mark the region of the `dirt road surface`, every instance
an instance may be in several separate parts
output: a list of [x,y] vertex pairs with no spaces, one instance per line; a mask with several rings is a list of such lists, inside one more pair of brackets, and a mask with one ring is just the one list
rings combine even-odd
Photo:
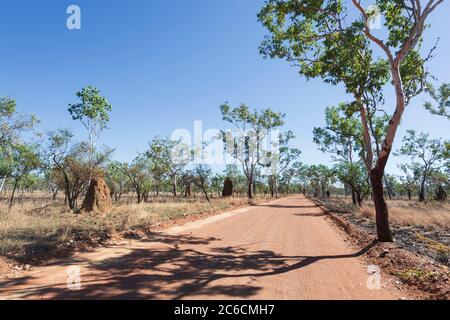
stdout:
[[[215,216],[179,227],[174,227],[145,240],[127,241],[112,247],[97,249],[92,252],[78,254],[65,260],[57,260],[22,274],[17,278],[0,281],[0,298],[5,299],[276,299],[399,299],[399,293],[385,284],[379,289],[369,289],[367,285],[368,276],[367,267],[361,257],[364,251],[353,250],[344,240],[344,236],[326,218],[324,213],[312,202],[304,198],[297,197],[278,200],[267,204],[246,208]],[[67,288],[76,289],[78,274],[81,288],[73,291]],[[382,284],[389,280],[382,278]]]

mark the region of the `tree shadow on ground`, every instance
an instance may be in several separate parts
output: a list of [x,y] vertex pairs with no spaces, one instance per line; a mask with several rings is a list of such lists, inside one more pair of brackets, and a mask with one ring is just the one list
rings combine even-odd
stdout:
[[318,208],[318,206],[316,205],[289,205],[271,204],[265,204],[261,205],[257,205],[260,207],[278,208],[289,208],[296,209],[313,208]]
[[58,245],[61,243],[60,239],[63,231],[56,231],[44,235],[30,234],[26,231],[19,230],[12,230],[9,234],[4,234],[0,239],[0,241],[6,241],[10,240],[20,243],[20,251],[18,255],[15,250],[11,249],[12,254],[8,252],[3,255],[7,258],[19,264],[36,264],[50,257],[62,257],[70,255],[69,250],[64,250]]
[[307,212],[305,213],[297,213],[293,214],[296,216],[305,217],[317,217],[326,216],[329,214],[322,212]]
[[[106,242],[110,237],[107,231],[101,230],[86,230],[79,228],[72,228],[69,234],[65,228],[59,228],[55,230],[49,231],[45,234],[30,234],[30,230],[22,228],[12,229],[0,237],[0,241],[5,241],[12,240],[20,243],[20,250],[15,249],[3,254],[6,258],[19,264],[23,264],[40,265],[46,261],[53,258],[66,258],[72,256],[76,250],[83,251],[87,248],[107,247]],[[68,241],[74,239],[81,245],[77,248],[74,246],[68,245]]]
[[87,261],[76,260],[68,261],[67,266],[75,262],[82,262],[88,265],[88,272],[82,275],[82,289],[75,291],[67,290],[65,281],[61,283],[34,287],[19,292],[16,286],[20,284],[25,285],[33,281],[31,276],[0,282],[0,296],[6,294],[18,294],[22,298],[34,298],[43,296],[53,299],[158,299],[162,297],[166,299],[175,299],[190,298],[201,295],[214,297],[221,296],[236,299],[250,298],[262,288],[247,281],[242,284],[231,281],[229,285],[214,282],[218,280],[229,279],[249,278],[253,280],[263,277],[267,277],[287,273],[304,267],[323,259],[343,259],[357,257],[368,251],[375,243],[353,254],[312,256],[287,256],[264,250],[250,251],[243,246],[235,246],[215,247],[211,244],[218,239],[212,238],[197,238],[190,236],[168,236],[156,235],[156,239],[146,240],[162,242],[166,245],[160,245],[156,248],[137,248],[124,255],[94,263]]

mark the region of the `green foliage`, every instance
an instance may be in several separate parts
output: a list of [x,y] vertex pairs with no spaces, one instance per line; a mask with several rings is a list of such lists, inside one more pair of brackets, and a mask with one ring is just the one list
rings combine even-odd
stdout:
[[436,90],[433,85],[429,84],[428,85],[426,90],[432,98],[435,101],[436,105],[431,102],[426,102],[424,106],[429,112],[435,115],[445,116],[448,119],[450,119],[450,83],[444,83]]
[[208,186],[212,177],[212,172],[211,168],[205,165],[201,165],[201,164],[196,166],[193,172],[194,174],[195,179],[202,180],[205,185]]
[[298,149],[290,146],[290,141],[296,138],[291,130],[281,133],[280,133],[277,140],[273,142],[272,151],[266,152],[264,156],[266,162],[261,166],[268,171],[268,180],[269,186],[272,196],[278,196],[280,180],[289,185],[296,171],[290,166],[301,156],[301,151]]
[[162,174],[166,174],[171,178],[173,189],[173,195],[177,197],[177,181],[186,165],[191,161],[192,155],[190,147],[180,140],[173,140],[166,138],[156,137],[149,143],[149,149],[145,152],[145,156],[151,161],[153,170],[161,176]]
[[31,172],[40,168],[42,164],[39,151],[37,145],[27,144],[15,144],[11,150],[12,168],[11,166],[10,176],[13,180],[13,190],[10,199],[9,206],[12,207],[14,199],[15,192],[19,185],[24,182],[24,181]]
[[88,131],[89,141],[91,150],[90,152],[92,158],[95,151],[95,141],[99,138],[100,132],[106,129],[109,121],[109,113],[112,109],[112,107],[107,100],[103,97],[98,89],[92,86],[88,86],[77,92],[76,96],[80,99],[80,102],[76,104],[70,104],[68,110],[71,115],[73,120],[79,120]]
[[9,146],[0,146],[0,179],[3,179],[7,177],[10,177],[12,173],[14,162],[12,150],[12,145],[7,145]]
[[122,194],[127,191],[128,184],[127,177],[122,170],[120,170],[121,166],[122,166],[121,162],[117,161],[111,161],[108,165],[106,169],[105,176],[105,180],[109,188],[112,195],[116,201],[120,200]]
[[[385,60],[373,57],[370,41],[364,35],[364,23],[359,19],[344,24],[345,9],[341,1],[314,1],[303,3],[295,1],[269,0],[259,15],[260,21],[269,29],[270,33],[260,47],[264,56],[283,58],[299,66],[301,74],[307,78],[321,77],[325,82],[335,85],[342,83],[355,100],[349,103],[342,103],[338,107],[328,108],[326,112],[327,127],[314,129],[315,142],[320,143],[322,151],[331,152],[338,158],[351,155],[353,150],[366,151],[365,144],[373,145],[378,151],[386,132],[387,116],[383,113],[377,116],[379,105],[383,100],[382,89],[389,79],[390,75],[389,63]],[[372,166],[372,157],[363,155],[368,167]],[[368,134],[367,141],[363,140],[363,130],[366,125]],[[355,117],[361,114],[360,118]]]
[[353,114],[349,114],[345,111],[349,110],[346,104],[341,104],[337,107],[327,107],[325,113],[325,127],[316,127],[313,131],[313,140],[322,152],[330,153],[334,161],[342,160],[352,161],[354,152],[361,152],[363,142],[361,125],[359,120],[355,118]]
[[11,173],[11,177],[17,181],[21,179],[32,171],[37,169],[41,167],[42,163],[37,145],[27,144],[17,144],[12,149],[12,161],[13,163]]
[[159,170],[162,170],[168,173],[172,176],[174,175],[178,175],[183,169],[191,160],[191,153],[189,148],[190,147],[178,140],[173,140],[166,138],[156,137],[150,142],[149,147],[145,154]]
[[16,102],[15,100],[8,97],[0,97],[0,118],[8,118],[12,117],[16,110]]
[[400,155],[410,156],[413,160],[420,159],[423,163],[429,167],[436,163],[438,163],[448,158],[447,149],[446,145],[450,142],[443,142],[442,139],[430,139],[429,134],[421,133],[417,134],[414,130],[408,130],[406,135],[403,139],[403,145],[400,149],[398,153]]
[[248,105],[242,104],[238,108],[233,108],[227,103],[226,103],[222,105],[221,104],[220,108],[222,115],[223,120],[233,124],[241,128],[245,128],[247,124],[248,127],[256,131],[266,130],[276,128],[282,126],[284,123],[284,119],[285,115],[283,113],[275,112],[270,109],[266,109],[259,111],[258,110],[250,111]]
[[165,169],[165,166],[156,159],[157,160],[154,160],[150,159],[150,170],[152,177],[153,185],[153,189],[158,193],[160,189],[164,186],[165,178],[167,173]]
[[103,97],[98,89],[92,86],[87,86],[75,94],[82,102],[75,104],[70,104],[68,110],[74,120],[80,120],[85,127],[89,129],[90,127],[95,126],[100,130],[106,129],[109,121],[109,116],[108,112],[112,111],[112,106],[108,102],[105,97]]
[[333,168],[337,178],[342,182],[350,187],[355,194],[356,198],[353,200],[357,201],[354,203],[361,205],[361,203],[364,199],[371,191],[369,179],[367,171],[365,165],[362,161],[353,162],[347,161],[342,161],[337,164]]
[[399,181],[398,181],[396,176],[391,174],[385,173],[384,176],[384,183],[385,189],[388,195],[389,199],[391,199],[396,196],[396,190],[400,189],[399,188]]
[[[290,62],[294,62],[300,67],[300,73],[308,77],[314,77],[323,72],[323,61],[320,59],[325,47],[333,42],[339,36],[338,31],[334,18],[339,18],[343,12],[343,2],[335,0],[301,2],[293,0],[286,1],[278,0],[269,0],[259,13],[258,18],[270,33],[262,44],[260,48],[261,53],[266,57],[277,58],[283,58]],[[331,26],[332,30],[328,30],[327,26]]]
[[17,113],[16,108],[16,101],[11,98],[4,98],[0,97],[0,152],[6,148],[8,144],[16,143],[18,142],[20,133],[27,130],[32,129],[38,121],[34,115],[22,115]]
[[[419,53],[420,41],[426,17],[436,7],[428,8],[421,13],[415,5],[411,9],[404,1],[380,0],[376,1],[381,13],[385,18],[384,22],[387,30],[387,40],[384,42],[371,36],[366,26],[365,16],[350,20],[349,11],[341,0],[311,1],[281,0],[268,0],[258,15],[259,19],[269,32],[259,49],[265,57],[285,59],[299,67],[300,74],[308,78],[321,77],[324,81],[335,85],[342,82],[346,89],[355,99],[354,103],[343,104],[346,118],[357,112],[361,113],[361,124],[367,131],[369,141],[365,141],[366,161],[372,167],[372,152],[368,150],[374,145],[376,150],[374,157],[378,156],[389,125],[398,126],[397,118],[394,122],[383,111],[380,117],[376,115],[383,101],[383,87],[389,82],[391,75],[399,65],[404,100],[407,104],[412,97],[418,94],[424,89],[427,76],[424,65],[430,57],[422,57]],[[374,56],[373,43],[381,47],[386,54],[385,60]],[[394,57],[391,51],[401,49]],[[391,141],[387,141],[386,147],[390,148]],[[354,1],[354,6],[358,7],[360,2]],[[364,12],[369,18],[371,13]]]
[[210,200],[208,193],[211,183],[211,179],[212,173],[211,169],[207,166],[203,165],[197,165],[194,170],[193,175],[194,173],[193,180],[194,184],[199,188],[201,189],[204,194],[207,201],[211,201]]
[[403,145],[396,154],[399,155],[411,157],[412,163],[408,165],[410,168],[414,168],[415,175],[421,178],[420,195],[420,200],[425,202],[425,189],[431,175],[433,174],[437,177],[437,172],[442,168],[450,164],[448,146],[450,142],[440,139],[430,139],[429,134],[421,133],[417,134],[414,130],[408,130],[406,135],[403,139]]
[[420,178],[421,173],[420,172],[420,168],[414,164],[402,164],[398,166],[402,172],[402,175],[398,177],[400,182],[399,187],[399,192],[405,192],[410,200],[413,193],[417,192],[419,186],[418,182]]
[[[259,50],[264,57],[285,59],[299,68],[299,73],[308,79],[318,77],[334,85],[343,84],[348,92],[354,96],[352,112],[359,112],[364,136],[362,154],[372,185],[377,217],[377,230],[379,241],[393,241],[389,226],[388,209],[383,197],[382,179],[403,114],[412,97],[416,96],[424,90],[428,75],[425,66],[431,55],[422,57],[419,53],[427,18],[443,1],[427,0],[423,7],[420,1],[375,0],[381,14],[384,18],[384,40],[374,35],[370,29],[369,22],[375,12],[366,12],[360,0],[351,0],[351,4],[360,14],[355,19],[342,0],[315,0],[309,1],[287,0],[267,0],[257,17],[269,32]],[[396,106],[392,116],[385,116],[386,127],[377,133],[375,129],[377,122],[379,129],[383,127],[377,116],[379,112],[386,113],[382,107],[384,100],[382,89],[390,81],[395,90]],[[384,58],[375,57],[373,46],[384,54]],[[377,136],[383,136],[383,141],[378,140]]]
[[279,112],[275,112],[270,109],[258,110],[251,111],[244,103],[238,107],[232,108],[227,102],[220,107],[223,120],[234,125],[235,131],[222,132],[223,138],[226,144],[226,151],[240,162],[247,180],[247,193],[249,198],[253,198],[253,189],[257,165],[262,164],[266,165],[270,159],[264,159],[263,155],[267,155],[268,153],[263,144],[264,140],[268,135],[270,130],[276,129],[284,125],[285,114]]
[[[430,172],[428,178],[430,193],[428,197],[434,199],[437,193],[436,192],[441,188],[444,190],[450,191],[450,174],[444,170],[439,170],[435,169]],[[449,163],[447,163],[448,167]]]
[[388,35],[388,40],[386,43],[388,46],[396,48],[402,45],[404,41],[406,35],[414,26],[414,20],[408,17],[405,13],[405,9],[406,3],[402,1],[384,0],[377,0],[376,3],[379,7],[384,16],[385,24],[389,32]]
[[269,0],[258,15],[259,19],[270,33],[260,46],[260,52],[264,57],[279,58],[285,59],[299,67],[300,74],[308,78],[322,77],[325,82],[333,84],[344,83],[349,93],[361,92],[361,86],[372,91],[379,91],[389,78],[389,70],[387,62],[380,59],[372,61],[372,52],[369,47],[369,42],[363,34],[364,23],[359,19],[352,22],[344,22],[347,13],[343,1],[336,0],[300,2],[293,0]]
[[299,185],[301,185],[305,192],[309,182],[308,171],[309,169],[307,165],[299,161],[297,161],[292,164],[293,174],[294,178]]
[[148,158],[144,155],[139,155],[132,161],[131,165],[125,162],[114,162],[110,164],[112,171],[119,175],[123,175],[127,179],[137,196],[138,203],[146,199],[151,189],[152,181],[152,177],[150,171],[150,166],[151,164]]
[[[11,177],[15,180],[14,184],[17,185],[17,183],[40,165],[36,163],[39,157],[36,146],[24,143],[20,136],[22,132],[33,128],[37,121],[34,116],[22,115],[18,114],[16,110],[16,103],[14,99],[10,98],[0,98],[0,180],[0,192],[2,189],[6,178]],[[23,162],[19,159],[23,156]]]
[[310,185],[313,191],[315,196],[321,195],[323,197],[327,196],[327,192],[328,192],[331,186],[336,180],[335,172],[327,166],[323,165],[310,165],[307,170],[307,176],[309,177]]
[[[362,152],[363,148],[363,135],[360,121],[350,111],[352,107],[345,104],[341,104],[337,107],[330,107],[326,109],[325,116],[325,127],[315,127],[313,133],[314,137],[313,140],[322,152],[331,154],[333,160],[337,163],[333,169],[338,179],[351,189],[353,198],[354,205],[361,205],[361,203],[370,191],[370,186],[368,172],[364,160]],[[374,133],[377,134],[377,123],[378,119],[374,117]]]
[[266,163],[268,168],[271,173],[275,175],[279,175],[287,169],[289,168],[292,163],[300,157],[301,151],[298,149],[290,146],[291,140],[295,139],[295,136],[291,130],[279,134],[278,139],[273,143],[272,147],[273,151],[266,152]]
[[31,190],[37,187],[41,181],[41,177],[36,173],[31,172],[31,173],[28,174],[21,179],[20,184],[21,188]]
[[233,164],[228,164],[224,170],[223,175],[231,180],[233,184],[233,188],[236,193],[244,193],[245,191],[247,181],[246,177],[242,172],[237,165]]
[[73,135],[71,131],[66,129],[59,129],[48,134],[48,144],[46,152],[46,157],[51,160],[47,166],[50,168],[52,178],[55,182],[64,192],[70,209],[75,209],[77,205],[77,201],[80,195],[84,193],[88,186],[92,175],[103,175],[104,167],[114,150],[107,148],[104,150],[96,152],[92,154],[92,149],[88,143],[75,143],[73,140]]
[[225,178],[222,174],[216,173],[211,178],[211,186],[212,190],[216,191],[218,195],[219,196],[220,196],[222,191]]

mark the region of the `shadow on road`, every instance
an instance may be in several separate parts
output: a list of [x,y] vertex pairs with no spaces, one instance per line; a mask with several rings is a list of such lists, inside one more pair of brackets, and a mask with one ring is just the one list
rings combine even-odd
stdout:
[[213,283],[217,280],[247,277],[252,279],[277,275],[299,269],[324,259],[343,259],[357,257],[368,251],[375,243],[353,254],[341,255],[307,256],[284,256],[271,251],[248,251],[245,246],[233,247],[214,247],[215,238],[198,238],[190,236],[170,236],[157,234],[151,239],[143,241],[165,243],[155,248],[136,249],[122,256],[108,259],[95,263],[73,259],[67,262],[67,266],[78,262],[87,263],[89,267],[89,275],[94,273],[95,277],[82,274],[82,290],[72,291],[66,289],[65,279],[61,279],[63,283],[33,287],[18,293],[16,285],[28,285],[34,280],[29,276],[7,280],[0,284],[0,295],[9,294],[19,294],[21,298],[35,298],[41,296],[54,299],[155,299],[163,297],[169,299],[188,298],[199,295],[216,296],[220,295],[235,299],[240,298],[247,298],[257,293],[261,288],[255,285],[237,285],[231,281],[229,285]]
[[260,207],[280,208],[290,208],[295,209],[312,208],[319,208],[315,205],[289,205],[271,204],[264,204],[262,205],[257,205]]
[[298,213],[294,214],[295,216],[306,217],[316,217],[327,216],[327,213],[321,212],[308,212],[306,213]]

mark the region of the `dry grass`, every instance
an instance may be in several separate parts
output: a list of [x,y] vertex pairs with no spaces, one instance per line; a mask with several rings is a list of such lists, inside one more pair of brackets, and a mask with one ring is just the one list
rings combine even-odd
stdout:
[[[421,203],[414,200],[410,201],[406,200],[387,200],[391,222],[397,225],[406,226],[437,227],[446,229],[450,229],[450,202],[442,202]],[[375,210],[373,204],[367,201],[363,208],[359,209],[358,213],[363,216],[373,219]]]
[[[394,224],[402,226],[435,227],[446,230],[450,230],[450,201],[442,202],[434,202],[422,203],[415,200],[410,201],[398,199],[396,200],[387,200],[387,204],[389,209],[390,221]],[[370,198],[364,202],[362,208],[356,209],[351,203],[351,198],[334,197],[329,199],[320,199],[321,202],[333,211],[338,212],[354,212],[356,216],[374,220],[375,214],[374,206]]]
[[181,199],[169,201],[165,199],[161,202],[157,202],[138,204],[121,204],[114,207],[111,213],[105,215],[87,214],[77,215],[66,209],[61,201],[39,200],[39,204],[34,201],[28,201],[23,204],[15,206],[9,211],[7,204],[0,204],[0,255],[12,257],[18,253],[35,254],[56,247],[60,244],[74,239],[85,239],[96,238],[104,236],[108,237],[113,234],[133,228],[148,227],[172,219],[189,216],[218,213],[226,209],[246,205],[249,201],[245,198],[229,198],[227,199],[214,199],[209,203],[202,200],[185,200]]
[[421,281],[431,281],[436,280],[439,276],[438,272],[427,271],[415,268],[416,269],[409,269],[397,272],[396,275],[401,279],[406,282],[414,282],[418,280]]

